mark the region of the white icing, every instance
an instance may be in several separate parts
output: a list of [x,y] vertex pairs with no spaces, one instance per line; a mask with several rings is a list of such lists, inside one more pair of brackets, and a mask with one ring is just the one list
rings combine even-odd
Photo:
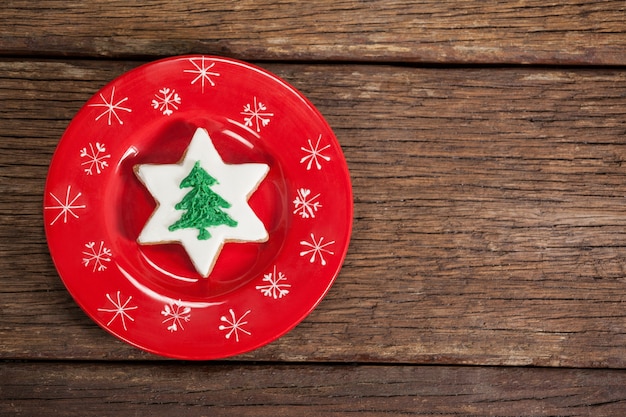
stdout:
[[[248,199],[269,172],[269,165],[257,163],[235,164],[225,164],[214,146],[210,137],[205,129],[198,127],[182,160],[179,164],[143,164],[135,167],[136,174],[157,202],[157,207],[145,225],[138,238],[139,244],[157,244],[179,242],[185,249],[197,271],[204,277],[208,277],[225,242],[263,242],[269,238],[264,225],[248,204]],[[198,229],[186,228],[170,231],[168,227],[179,220],[183,211],[175,209],[175,205],[189,192],[190,188],[180,189],[180,183],[190,172],[197,160],[207,173],[219,182],[210,188],[232,205],[222,210],[237,222],[236,226],[221,225],[207,228],[211,236],[208,240],[198,240]]]

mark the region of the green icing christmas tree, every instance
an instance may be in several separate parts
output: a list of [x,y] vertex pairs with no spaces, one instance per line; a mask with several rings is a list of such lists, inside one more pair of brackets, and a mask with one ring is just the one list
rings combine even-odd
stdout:
[[178,210],[186,210],[181,216],[179,220],[168,227],[170,231],[186,228],[193,228],[198,229],[199,233],[197,237],[200,241],[209,239],[211,235],[205,228],[224,224],[231,227],[237,226],[237,222],[221,209],[231,207],[231,205],[209,187],[219,182],[210,175],[200,166],[200,162],[197,161],[188,176],[181,181],[180,188],[192,188],[175,207]]

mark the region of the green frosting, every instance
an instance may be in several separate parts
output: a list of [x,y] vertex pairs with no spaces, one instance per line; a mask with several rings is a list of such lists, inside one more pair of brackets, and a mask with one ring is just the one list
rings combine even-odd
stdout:
[[219,182],[206,172],[200,165],[200,161],[197,161],[187,177],[183,179],[180,184],[180,188],[192,188],[175,207],[178,210],[185,210],[178,221],[168,227],[170,231],[186,228],[198,229],[199,233],[197,237],[198,240],[206,240],[212,236],[206,228],[221,225],[226,225],[232,227],[236,226],[237,222],[221,209],[231,207],[231,205],[209,187]]

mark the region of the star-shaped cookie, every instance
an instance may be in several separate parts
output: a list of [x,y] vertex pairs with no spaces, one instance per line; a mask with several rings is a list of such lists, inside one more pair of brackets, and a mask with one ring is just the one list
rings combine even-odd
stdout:
[[143,164],[135,166],[135,173],[157,202],[157,207],[146,223],[137,240],[141,244],[158,244],[178,242],[183,246],[199,274],[205,277],[209,276],[225,242],[262,242],[268,240],[268,233],[263,223],[249,205],[247,201],[269,172],[269,166],[261,163],[226,164],[217,151],[207,131],[199,127],[195,132],[182,161],[176,164]]

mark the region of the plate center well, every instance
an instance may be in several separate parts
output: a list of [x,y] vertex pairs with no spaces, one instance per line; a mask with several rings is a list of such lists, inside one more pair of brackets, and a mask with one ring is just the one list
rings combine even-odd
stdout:
[[[148,128],[134,136],[133,145],[117,167],[117,173],[122,180],[110,188],[114,203],[112,223],[117,229],[110,234],[120,236],[124,255],[128,260],[127,265],[135,270],[133,276],[158,292],[165,291],[175,298],[187,297],[204,299],[219,296],[232,291],[258,276],[272,261],[281,248],[288,226],[289,218],[288,214],[286,184],[279,164],[263,146],[259,139],[239,126],[234,126],[225,121],[196,120],[192,122],[179,120],[157,129]],[[137,166],[156,166],[181,163],[192,139],[200,127],[210,133],[215,148],[225,163],[234,166],[250,164],[268,167],[266,175],[249,196],[247,203],[267,232],[267,237],[258,241],[247,241],[235,238],[226,240],[216,258],[209,274],[204,276],[180,242],[169,242],[166,236],[162,242],[139,243],[146,224],[157,211],[158,202],[136,174]],[[196,232],[190,229],[186,233],[196,239]],[[174,212],[175,217],[180,217],[186,211]]]

